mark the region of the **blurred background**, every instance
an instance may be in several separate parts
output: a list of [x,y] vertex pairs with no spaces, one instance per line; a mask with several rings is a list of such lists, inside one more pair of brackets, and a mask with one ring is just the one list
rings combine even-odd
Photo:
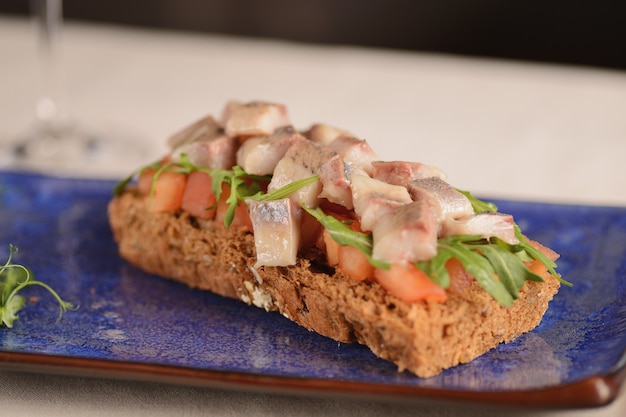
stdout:
[[[289,40],[325,44],[357,45],[455,54],[620,69],[626,69],[626,2],[605,0],[589,2],[565,0],[526,1],[476,0],[468,1],[458,0],[424,1],[398,0],[322,0],[315,1],[259,0],[64,0],[64,13],[67,20],[115,24],[153,28]],[[29,0],[1,0],[0,13],[11,15],[28,15]]]
[[[563,0],[525,1],[471,0],[320,0],[316,1],[258,0],[64,0],[63,63],[66,107],[76,123],[104,138],[129,137],[146,145],[153,154],[141,161],[156,159],[166,151],[165,137],[207,113],[218,114],[227,100],[268,100],[288,104],[293,125],[302,129],[317,121],[346,129],[368,141],[384,160],[409,158],[442,167],[458,187],[473,190],[477,195],[549,201],[592,201],[604,204],[626,204],[626,167],[624,163],[626,90],[626,2],[614,1],[575,2]],[[33,119],[33,105],[41,92],[37,82],[39,69],[34,25],[30,25],[31,0],[0,0],[0,115],[0,139],[21,137]],[[114,176],[123,175],[141,163],[125,165],[116,160]],[[510,166],[527,166],[532,161],[532,169],[518,176]],[[92,163],[80,175],[94,174]]]

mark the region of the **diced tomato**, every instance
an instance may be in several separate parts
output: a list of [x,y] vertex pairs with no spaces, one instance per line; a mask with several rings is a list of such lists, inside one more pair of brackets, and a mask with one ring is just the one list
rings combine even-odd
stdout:
[[542,278],[546,278],[548,276],[548,272],[546,266],[542,263],[539,261],[535,260],[526,264],[527,268],[532,272],[542,277]]
[[[253,229],[246,203],[239,200],[239,202],[235,209],[233,220],[229,227],[237,229],[244,229],[252,231]],[[230,194],[230,186],[226,184],[222,184],[222,193],[218,202],[215,220],[223,224],[229,205],[226,201]]]
[[450,258],[452,259],[448,260],[445,266],[447,270],[450,277],[450,284],[448,288],[449,293],[450,292],[458,295],[462,295],[466,292],[474,278],[472,275],[467,272],[459,260],[455,258]]
[[365,255],[356,248],[354,246],[339,246],[338,251],[338,269],[351,278],[358,281],[363,281],[374,277],[374,268]]
[[[528,239],[529,243],[550,260],[554,261],[558,259],[560,255],[550,248],[547,247],[536,241]],[[530,271],[540,276],[545,279],[545,278],[549,277],[550,274],[545,265],[541,262],[537,260],[532,261],[526,264],[526,265]]]
[[149,168],[144,170],[139,174],[138,181],[138,188],[139,192],[143,195],[149,195],[152,186],[153,180],[156,170]]
[[[330,266],[336,267],[347,276],[354,280],[361,281],[374,277],[374,268],[364,254],[354,247],[347,245],[343,246],[336,242],[330,235],[325,228],[322,232],[322,246],[326,253],[327,261]],[[327,213],[342,221],[346,221],[350,222],[350,230],[360,231],[360,223],[356,220],[351,218],[348,213]]]
[[204,219],[211,219],[215,217],[216,207],[216,197],[212,190],[212,179],[210,175],[201,171],[193,171],[188,176],[184,194],[182,201],[182,209],[194,216]]
[[310,214],[303,210],[301,224],[300,228],[301,234],[300,250],[305,250],[315,246],[319,239],[323,229],[322,225]]
[[322,233],[324,243],[326,252],[327,261],[329,265],[334,267],[338,265],[339,261],[339,250],[340,246],[330,235],[328,231],[325,228]]
[[[326,251],[327,261],[329,265],[334,267],[339,264],[339,248],[342,246],[334,240],[325,228],[322,232],[322,238],[323,248]],[[341,221],[353,221],[347,214],[343,213],[339,214],[339,213],[325,211],[325,213],[334,217]]]
[[528,239],[529,243],[545,256],[549,259],[553,261],[557,260],[560,256],[559,254],[550,248],[547,247],[536,241]]
[[[527,268],[532,272],[536,274],[545,279],[547,279],[550,275],[550,273],[547,268],[541,261],[535,260],[526,264]],[[546,256],[548,256],[547,253]]]
[[[354,247],[346,245],[347,246],[339,246],[338,251],[338,268],[352,279],[360,281],[366,280],[374,277],[374,267],[363,253]],[[350,229],[358,232],[362,232],[359,221],[357,219],[345,218],[341,218],[345,215],[338,214],[336,217],[342,220],[350,222]]]
[[420,270],[411,263],[406,264],[393,264],[390,270],[375,269],[374,275],[379,284],[388,292],[392,295],[404,301],[411,302],[422,300],[441,302],[447,300],[447,295],[445,289],[431,280]]
[[171,171],[162,171],[156,180],[155,191],[150,201],[149,211],[154,212],[172,212],[180,209],[182,205],[182,201],[185,190],[187,175]]

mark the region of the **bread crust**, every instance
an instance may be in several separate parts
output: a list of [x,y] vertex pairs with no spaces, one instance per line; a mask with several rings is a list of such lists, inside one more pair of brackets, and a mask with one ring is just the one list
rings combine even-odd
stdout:
[[253,234],[244,229],[227,228],[215,221],[202,221],[182,211],[174,213],[148,213],[147,198],[139,194],[136,189],[129,186],[125,192],[111,201],[108,210],[111,227],[122,257],[142,270],[198,288],[243,301],[269,311],[276,311],[307,329],[341,342],[357,342],[367,345],[377,356],[394,362],[400,371],[407,370],[421,377],[429,377],[458,364],[468,362],[503,342],[507,342],[537,326],[559,287],[559,282],[550,275],[544,283],[526,282],[513,306],[506,308],[497,303],[474,281],[463,295],[450,293],[446,302],[404,302],[388,294],[376,282],[358,282],[327,266],[323,254],[312,250],[300,257],[296,265],[285,267],[254,267],[256,258]]

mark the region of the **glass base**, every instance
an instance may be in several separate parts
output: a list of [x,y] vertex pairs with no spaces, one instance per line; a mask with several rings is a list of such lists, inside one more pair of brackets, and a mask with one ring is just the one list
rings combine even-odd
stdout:
[[106,134],[100,134],[96,132],[88,132],[75,128],[65,128],[61,129],[37,129],[17,140],[3,145],[0,160],[0,168],[18,171],[27,171],[62,176],[94,178],[119,178],[124,177],[136,169],[152,161],[154,157],[145,141],[133,134],[108,129]]

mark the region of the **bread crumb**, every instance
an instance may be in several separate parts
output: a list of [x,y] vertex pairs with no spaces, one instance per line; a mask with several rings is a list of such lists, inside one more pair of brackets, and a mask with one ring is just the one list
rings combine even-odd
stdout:
[[263,284],[263,279],[258,272],[255,267],[248,265],[248,269],[250,270],[254,277],[256,283],[261,284]]
[[262,308],[267,311],[270,311],[273,306],[273,301],[270,295],[265,292],[248,281],[245,281],[244,284],[247,290],[251,293],[252,297],[252,304],[259,308]]

